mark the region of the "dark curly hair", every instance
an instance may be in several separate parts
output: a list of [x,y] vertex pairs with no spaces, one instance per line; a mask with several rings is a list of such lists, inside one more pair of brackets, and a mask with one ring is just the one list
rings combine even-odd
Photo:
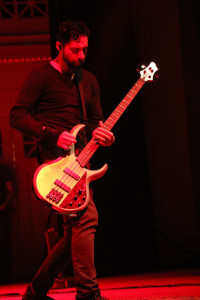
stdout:
[[85,36],[89,37],[90,33],[90,31],[87,27],[85,23],[80,21],[79,21],[68,20],[61,23],[58,29],[57,37],[57,41],[61,42],[62,44],[66,44],[70,42],[68,41],[75,40],[79,40],[81,36]]

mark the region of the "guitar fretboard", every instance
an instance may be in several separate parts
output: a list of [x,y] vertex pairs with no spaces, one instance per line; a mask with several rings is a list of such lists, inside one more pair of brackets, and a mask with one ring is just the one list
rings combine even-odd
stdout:
[[[126,95],[112,113],[104,123],[103,128],[104,128],[110,131],[116,123],[127,108],[128,107],[144,84],[145,82],[143,79],[139,78],[138,80]],[[79,155],[78,155],[76,160],[80,163],[81,167],[85,167],[86,165],[89,161],[98,148],[99,146],[98,141],[94,138],[92,138],[89,142],[84,148]]]

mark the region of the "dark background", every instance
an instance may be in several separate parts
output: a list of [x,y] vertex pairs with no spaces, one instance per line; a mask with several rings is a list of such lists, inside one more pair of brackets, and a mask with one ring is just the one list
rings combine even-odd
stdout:
[[94,199],[99,212],[99,226],[96,237],[96,264],[98,276],[118,275],[169,269],[200,267],[200,158],[200,132],[199,67],[200,0],[107,0],[85,1],[49,0],[49,8],[39,1],[12,2],[2,1],[0,8],[0,30],[2,34],[0,52],[0,154],[13,170],[17,190],[6,212],[1,212],[0,257],[0,281],[30,280],[38,269],[47,254],[49,244],[53,245],[59,237],[58,224],[62,220],[55,214],[51,215],[36,198],[32,190],[32,178],[37,166],[36,140],[22,134],[9,126],[9,112],[26,77],[33,69],[50,60],[49,31],[50,24],[51,47],[52,57],[57,55],[55,47],[57,28],[61,21],[71,18],[85,21],[91,31],[87,60],[85,68],[93,72],[100,83],[102,104],[106,120],[141,75],[135,70],[154,61],[158,68],[159,82],[147,82],[135,98],[113,129],[117,141],[109,148],[99,148],[93,159],[93,170],[107,163],[109,167],[104,177],[93,182]]
[[200,209],[199,198],[200,162],[199,155],[200,145],[199,130],[200,126],[199,117],[200,106],[198,94],[199,84],[199,63],[200,1],[151,0],[146,0],[68,1],[49,1],[49,9],[52,55],[56,56],[55,47],[57,26],[62,20],[73,19],[84,20],[91,30],[90,45],[85,68],[93,72],[98,78],[101,88],[102,105],[106,119],[140,76],[136,70],[143,64],[147,65],[153,60],[158,67],[159,83],[146,83],[131,105],[113,129],[116,139],[115,144],[108,149],[99,149],[94,158],[94,167],[98,168],[107,162],[109,166],[107,173],[103,178],[95,182],[94,199],[99,212],[99,227],[96,239],[96,265],[100,276],[148,271],[158,269],[192,267],[199,266],[200,242]]

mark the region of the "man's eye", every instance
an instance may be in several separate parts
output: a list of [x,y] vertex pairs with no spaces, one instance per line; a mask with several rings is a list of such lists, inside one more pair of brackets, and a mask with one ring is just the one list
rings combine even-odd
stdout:
[[78,48],[71,48],[72,53],[77,54],[82,51],[83,51],[84,54],[88,53],[87,52],[87,48],[80,49]]
[[79,49],[73,48],[70,50],[75,54],[77,54],[79,51]]

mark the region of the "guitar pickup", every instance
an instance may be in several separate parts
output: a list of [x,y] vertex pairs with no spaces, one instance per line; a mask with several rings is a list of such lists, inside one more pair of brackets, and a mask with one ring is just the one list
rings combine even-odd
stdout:
[[69,193],[71,190],[71,188],[69,187],[61,181],[58,179],[56,179],[54,183],[56,185],[65,191]]
[[64,170],[64,172],[73,178],[78,181],[80,178],[80,176],[68,168],[66,167]]

